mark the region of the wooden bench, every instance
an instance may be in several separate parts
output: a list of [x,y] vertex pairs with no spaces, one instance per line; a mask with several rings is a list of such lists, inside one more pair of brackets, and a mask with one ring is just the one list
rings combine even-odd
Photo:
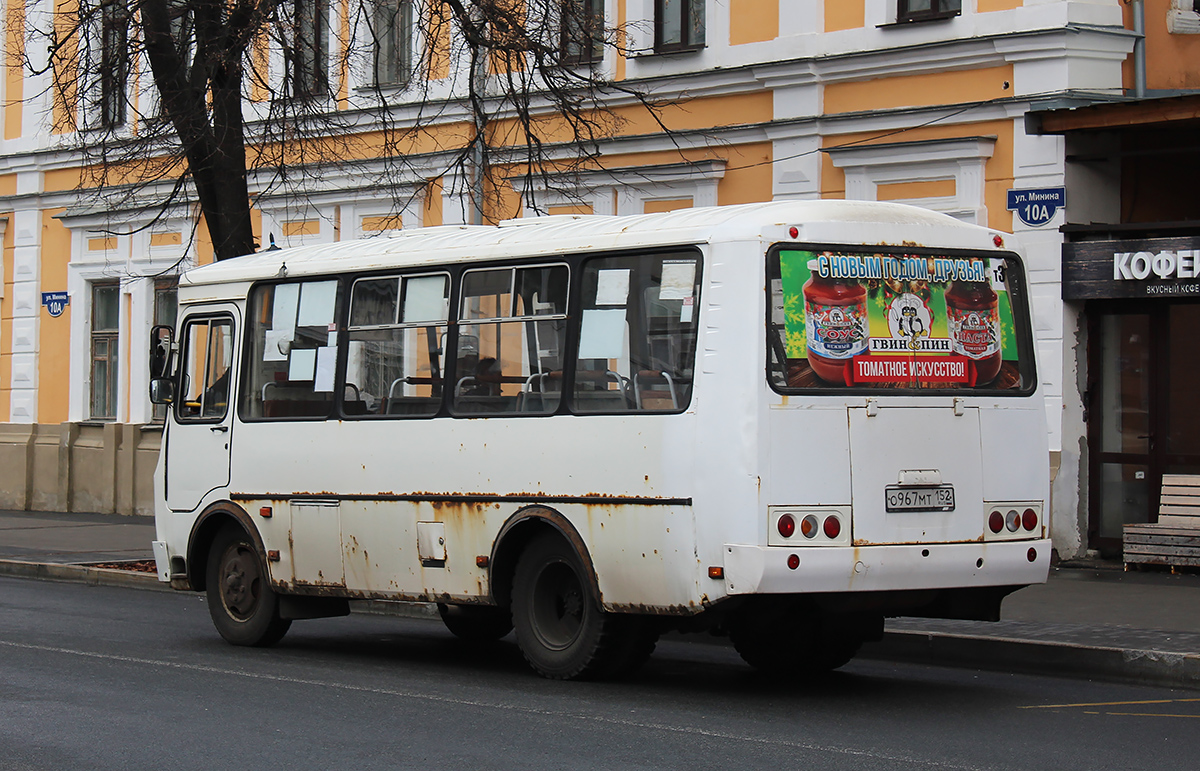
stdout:
[[1128,524],[1123,527],[1124,559],[1127,566],[1144,564],[1177,567],[1200,567],[1200,475],[1164,474],[1162,483],[1158,522],[1151,524]]

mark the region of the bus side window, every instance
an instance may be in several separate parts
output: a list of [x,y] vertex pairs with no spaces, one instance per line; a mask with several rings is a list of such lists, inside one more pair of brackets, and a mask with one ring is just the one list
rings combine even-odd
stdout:
[[550,414],[556,411],[561,400],[562,384],[562,352],[566,322],[569,271],[565,264],[467,271],[463,277],[462,303],[459,312],[459,330],[455,380],[452,393],[452,408],[455,414],[490,414],[503,413]]
[[699,260],[690,254],[594,258],[584,264],[582,318],[573,392],[574,413],[667,412],[685,409],[690,401],[697,334],[696,312],[699,292]]
[[252,291],[247,334],[249,341],[248,359],[241,398],[242,419],[328,417],[334,402],[334,379],[337,356],[336,311],[341,289],[337,280],[312,281],[261,285]]
[[359,279],[352,288],[346,372],[342,411],[345,416],[430,416],[439,411],[443,389],[443,351],[449,304],[449,277],[445,274]]
[[181,398],[177,400],[177,418],[182,421],[191,420],[220,420],[226,415],[228,407],[229,376],[232,359],[233,331],[231,319],[226,318],[188,320],[183,329],[184,358],[181,373]]

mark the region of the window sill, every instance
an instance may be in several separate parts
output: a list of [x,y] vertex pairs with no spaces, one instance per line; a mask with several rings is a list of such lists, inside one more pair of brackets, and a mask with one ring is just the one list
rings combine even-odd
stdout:
[[933,22],[942,22],[954,19],[961,15],[961,11],[926,15],[904,19],[877,25],[879,29],[902,27]]
[[396,94],[401,93],[409,89],[412,83],[411,79],[407,81],[380,83],[374,83],[367,85],[363,85],[354,87],[353,91],[358,94],[374,94],[378,93],[389,94]]
[[653,49],[638,53],[635,58],[641,58],[662,57],[683,54],[693,54],[701,52],[706,49],[706,45],[702,44],[701,45],[664,49]]

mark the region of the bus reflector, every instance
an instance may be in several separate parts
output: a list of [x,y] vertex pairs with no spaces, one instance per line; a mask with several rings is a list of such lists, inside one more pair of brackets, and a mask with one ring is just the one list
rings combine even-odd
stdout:
[[723,567],[717,566],[710,566],[708,569],[708,576],[713,579],[723,579]]
[[1027,553],[1027,558],[1030,563],[1035,562],[1037,558],[1037,554],[1036,549],[1031,547]]
[[828,538],[835,539],[840,535],[841,527],[840,520],[835,516],[830,516],[825,519],[823,527],[824,533]]
[[801,562],[800,557],[796,554],[790,554],[787,559],[787,564],[790,569],[795,570],[799,567]]
[[795,533],[795,521],[792,515],[784,513],[779,519],[777,524],[777,528],[780,535],[786,538],[790,538]]
[[272,518],[272,508],[269,506],[264,506],[259,508],[259,512],[260,516],[264,518]]

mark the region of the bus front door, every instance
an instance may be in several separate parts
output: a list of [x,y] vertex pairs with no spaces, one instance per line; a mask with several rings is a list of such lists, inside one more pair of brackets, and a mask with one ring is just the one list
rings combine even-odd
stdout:
[[237,312],[233,306],[221,305],[188,316],[180,328],[180,364],[171,421],[166,437],[165,488],[168,507],[176,511],[190,511],[198,507],[206,494],[229,483],[232,424],[231,387],[234,375],[234,346]]

